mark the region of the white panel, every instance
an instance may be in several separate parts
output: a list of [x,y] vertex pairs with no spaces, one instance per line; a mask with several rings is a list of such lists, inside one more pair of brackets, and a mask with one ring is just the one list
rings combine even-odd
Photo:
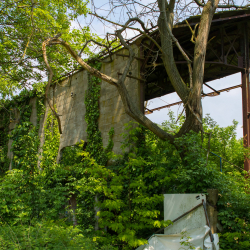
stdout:
[[[190,230],[183,235],[181,234],[170,235],[166,235],[158,234],[153,236],[148,240],[149,244],[145,246],[144,246],[143,250],[169,250],[190,249],[190,247],[195,247],[191,249],[200,250],[204,249],[204,245],[203,244],[205,235],[210,231],[209,227],[205,226],[203,227]],[[186,246],[180,243],[184,241],[189,244]],[[187,238],[187,236],[189,237],[191,238]]]
[[[206,250],[213,250],[211,240],[209,235],[207,235],[205,239],[204,245]],[[214,240],[214,244],[215,250],[219,250],[219,238],[218,234],[213,234]]]
[[[164,220],[172,220],[172,221],[202,202],[202,198],[205,202],[207,197],[203,194],[164,194]],[[176,222],[165,229],[164,234],[177,234],[191,229],[198,228],[202,227],[206,225],[206,220],[204,210],[202,205],[200,207],[191,212],[180,219]]]
[[[218,246],[219,239],[217,234],[214,234],[214,249],[210,240],[209,235],[210,228],[206,224],[206,220],[203,205],[201,205],[193,211],[189,213],[177,221],[172,225],[166,228],[165,229],[164,234],[158,234],[154,235],[148,240],[148,244],[140,247],[136,250],[170,250],[191,249],[200,250],[204,249],[219,250],[219,244]],[[164,219],[167,220],[172,220],[172,221],[190,210],[196,206],[202,203],[202,200],[206,201],[206,196],[203,194],[165,194],[164,197]],[[189,245],[181,245],[184,240]]]

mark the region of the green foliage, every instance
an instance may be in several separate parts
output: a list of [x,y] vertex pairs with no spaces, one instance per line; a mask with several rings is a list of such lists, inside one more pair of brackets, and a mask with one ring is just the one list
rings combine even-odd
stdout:
[[[230,250],[235,249],[244,250],[249,249],[250,245],[250,224],[243,219],[236,218],[234,222],[235,222],[233,226],[231,231],[220,234],[220,243],[221,249],[228,249]],[[233,220],[229,220],[229,224],[231,221]],[[237,229],[233,227],[237,226]],[[227,211],[223,212],[226,213],[226,212]]]
[[[82,27],[82,30],[77,29],[71,25],[78,17],[87,15],[88,10],[86,6],[87,1],[79,0],[23,0],[21,1],[11,0],[0,1],[1,28],[0,37],[0,59],[1,63],[0,70],[0,94],[3,99],[13,95],[22,88],[28,84],[39,83],[43,85],[44,81],[44,77],[45,65],[43,60],[41,47],[43,41],[49,37],[53,37],[61,32],[63,39],[71,44],[74,49],[79,50],[86,41],[94,37],[98,40],[101,40],[90,32],[89,27]],[[76,62],[70,57],[62,47],[56,46],[48,47],[48,57],[51,67],[55,69],[56,78],[78,67]],[[89,55],[92,54],[88,46],[84,52]]]
[[[181,236],[181,240],[180,242],[182,246],[183,246],[185,247],[181,247],[179,250],[183,249],[187,249],[188,246],[188,250],[195,249],[196,249],[190,241],[192,238],[188,235],[186,231],[182,231],[184,232],[181,232],[182,238]],[[199,250],[203,250],[201,249],[199,248]]]
[[52,111],[49,111],[47,117],[46,122],[44,126],[44,142],[42,146],[41,155],[39,161],[40,168],[43,169],[47,167],[52,166],[56,163],[56,159],[58,154],[60,138],[60,134],[58,128],[58,123],[56,118],[52,115]]
[[78,227],[69,226],[63,222],[43,221],[39,222],[35,221],[33,223],[27,226],[21,225],[14,227],[10,227],[9,225],[5,224],[0,227],[0,248],[3,250],[13,250],[18,249],[22,250],[27,249],[67,249],[71,250],[75,249],[90,250],[116,250],[110,245],[105,247],[99,246],[97,242],[93,242],[90,238],[86,236],[88,234],[82,230]]
[[[101,80],[98,78],[89,74],[88,77],[88,89],[86,92],[85,99],[86,111],[85,120],[87,124],[87,144],[86,151],[90,153],[90,156],[94,158],[99,165],[106,165],[108,159],[106,154],[111,151],[113,147],[112,136],[113,138],[114,130],[112,127],[109,133],[109,141],[108,145],[106,149],[104,149],[102,141],[101,133],[98,127],[98,119],[100,114],[99,109],[99,105],[100,91],[101,87],[100,84]],[[101,63],[97,63],[96,65],[91,65],[100,70],[101,66]]]
[[7,156],[8,152],[8,147],[9,135],[8,137],[9,131],[9,125],[10,121],[9,114],[5,111],[7,110],[2,110],[1,114],[1,121],[0,138],[0,176],[8,169],[10,162],[10,161]]
[[[162,211],[163,195],[155,193],[154,189],[158,187],[157,182],[152,182],[150,186],[146,181],[148,177],[154,178],[154,174],[155,170],[151,169],[150,165],[142,171],[145,161],[141,158],[137,159],[131,154],[128,159],[124,161],[124,159],[111,167],[109,169],[99,165],[89,157],[89,153],[84,153],[85,161],[89,161],[84,171],[88,174],[83,179],[79,181],[78,189],[80,193],[84,193],[89,192],[105,198],[96,205],[102,209],[97,215],[99,216],[99,226],[102,228],[97,239],[104,243],[108,239],[114,242],[119,242],[123,249],[130,249],[143,244],[147,243],[144,235],[149,236],[150,232],[154,232],[155,228],[159,228],[170,224],[170,221],[164,221]],[[104,227],[108,227],[108,233],[104,233]]]
[[[101,134],[98,128],[100,85],[99,80],[93,77],[89,77],[89,86],[85,101],[87,111],[86,115],[88,140],[63,149],[61,162],[57,165],[56,160],[59,147],[59,137],[57,121],[49,111],[47,116],[44,129],[45,141],[39,151],[40,139],[38,135],[39,122],[44,111],[42,98],[37,97],[37,105],[38,117],[37,126],[33,126],[30,122],[31,109],[28,99],[35,94],[24,93],[14,101],[4,104],[7,109],[17,108],[23,114],[11,134],[13,154],[12,170],[7,172],[1,177],[0,190],[1,238],[1,248],[6,249],[25,248],[70,249],[111,249],[115,246],[121,249],[133,249],[140,245],[147,243],[147,238],[160,228],[168,226],[171,222],[164,221],[163,210],[163,193],[186,193],[201,192],[206,193],[207,188],[219,188],[220,198],[218,203],[219,219],[224,229],[220,235],[221,249],[249,249],[249,221],[250,201],[248,192],[249,188],[249,179],[245,178],[246,173],[242,170],[245,158],[250,152],[243,147],[242,140],[237,140],[235,135],[236,123],[226,128],[220,128],[208,115],[204,120],[204,130],[208,133],[212,132],[209,149],[239,167],[223,161],[223,173],[219,171],[219,160],[211,154],[207,157],[207,147],[209,143],[209,136],[205,133],[202,140],[201,135],[191,132],[180,139],[176,140],[177,148],[167,142],[161,140],[152,133],[136,123],[127,124],[127,131],[123,137],[124,155],[115,155],[111,153],[113,145],[112,137],[115,131],[111,129],[109,133],[109,142],[107,148],[103,147]],[[162,124],[162,128],[173,133],[179,130],[183,118],[176,124],[174,115],[170,112],[170,119]],[[98,214],[99,231],[94,231],[95,217],[94,207],[100,208]],[[68,205],[73,196],[77,199],[77,206],[75,211]],[[72,213],[77,218],[78,227],[72,227]],[[10,123],[9,116],[2,115],[6,124]],[[7,142],[8,138],[4,129],[1,133]],[[184,235],[183,245],[188,244]],[[2,154],[5,160],[6,155]],[[61,224],[62,219],[65,223]]]
[[[31,113],[30,98],[37,96],[37,103],[38,117],[40,117],[43,111],[43,99],[38,92],[34,91],[29,92],[25,91],[22,91],[19,96],[16,97],[11,100],[3,101],[0,104],[1,109],[0,112],[0,118],[2,130],[1,128],[0,133],[0,158],[1,166],[0,170],[2,175],[9,167],[10,162],[7,156],[8,150],[8,143],[9,139],[13,140],[12,148],[16,156],[11,164],[12,166],[17,167],[20,163],[25,164],[26,158],[33,157],[35,162],[38,146],[39,144],[37,134],[39,127],[39,119],[37,122],[38,125],[35,127],[31,124],[29,120]],[[11,134],[9,134],[9,127],[11,123],[17,124]],[[15,160],[18,158],[18,161]]]

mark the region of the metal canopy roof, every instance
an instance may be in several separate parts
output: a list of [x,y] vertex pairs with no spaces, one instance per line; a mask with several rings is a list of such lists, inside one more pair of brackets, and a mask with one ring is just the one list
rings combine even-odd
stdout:
[[[209,35],[210,42],[208,44],[206,55],[204,82],[207,82],[240,72],[245,71],[245,69],[249,63],[244,61],[249,61],[249,44],[248,44],[250,32],[249,33],[250,23],[250,10],[242,10],[238,11],[233,11],[219,12],[214,15]],[[170,82],[160,56],[156,57],[156,46],[145,37],[141,42],[144,58],[141,68],[141,75],[145,80],[145,100],[147,100],[171,93],[175,91]],[[185,21],[174,26],[173,33],[192,61],[193,57],[195,44],[190,41],[192,36],[190,29]],[[174,50],[174,55],[177,66],[184,81],[188,83],[189,79],[187,64],[177,47],[175,45]],[[192,28],[199,22],[200,16],[197,16],[186,19]],[[158,29],[151,34],[160,44],[160,39]]]

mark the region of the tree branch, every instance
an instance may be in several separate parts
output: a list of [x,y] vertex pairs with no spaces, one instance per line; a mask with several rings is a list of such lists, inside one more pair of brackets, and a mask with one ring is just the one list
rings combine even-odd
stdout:
[[58,122],[59,130],[60,134],[62,134],[61,122],[60,119],[59,115],[55,110],[48,97],[48,94],[53,77],[53,71],[48,62],[46,50],[46,46],[51,43],[49,42],[54,39],[52,38],[50,38],[48,39],[42,43],[43,56],[44,60],[44,61],[49,72],[48,81],[48,83],[46,87],[45,94],[45,99],[46,99],[48,103],[50,108],[56,117],[56,118]]
[[110,51],[109,46],[106,45],[96,41],[93,39],[91,39],[87,41],[86,42],[81,50],[78,55],[81,56],[82,53],[86,47],[88,43],[92,42],[102,47],[105,47],[107,50],[109,54],[110,58],[110,62],[112,62],[112,55]]
[[171,36],[172,32],[171,30],[173,26],[173,18],[170,17],[174,14],[168,12],[169,19],[166,15],[166,9],[165,0],[158,0],[158,6],[160,10],[160,15],[158,19],[158,25],[161,37],[161,46],[164,52],[162,53],[162,57],[165,68],[171,82],[175,90],[179,96],[182,100],[186,100],[186,99],[189,94],[189,89],[184,82],[177,68],[174,57],[173,52],[173,38],[177,41],[173,35]]
[[[173,34],[169,27],[167,19],[166,11],[163,11],[163,13],[164,19],[166,23],[166,27],[170,37],[171,37],[172,40],[176,45],[182,54],[185,60],[187,61],[189,73],[190,83],[190,87],[194,86],[193,85],[192,78],[192,62],[182,48],[178,41]],[[173,12],[174,4],[174,0],[170,1],[170,3],[171,5],[172,3],[171,9]],[[165,2],[164,0],[163,1],[163,10],[166,9]]]
[[71,47],[68,43],[61,39],[57,37],[53,38],[50,38],[43,42],[43,46],[44,58],[46,65],[50,73],[49,76],[48,87],[47,85],[46,91],[48,92],[49,87],[52,79],[53,73],[48,63],[46,55],[46,49],[45,49],[47,45],[53,45],[60,44],[65,47],[69,54],[85,69],[91,74],[107,82],[112,85],[116,86],[121,97],[126,113],[133,118],[139,123],[146,127],[150,130],[160,138],[164,140],[169,140],[174,145],[174,136],[168,133],[161,129],[158,125],[154,123],[150,120],[141,112],[137,106],[135,106],[130,97],[124,83],[131,64],[135,56],[134,52],[131,47],[127,45],[125,41],[121,35],[122,31],[126,28],[124,27],[120,30],[116,31],[117,36],[121,38],[121,43],[128,49],[130,53],[130,57],[127,63],[124,71],[122,77],[118,80],[104,74],[89,65],[83,61]]
[[[131,18],[127,21],[125,25],[120,24],[113,21],[107,19],[103,17],[98,15],[95,13],[90,13],[91,15],[96,16],[96,17],[113,24],[124,28],[124,31],[126,28],[140,32],[143,36],[144,35],[154,43],[162,53],[162,49],[161,47],[157,42],[156,40],[151,37],[148,33],[150,32],[148,31],[150,30],[146,29],[144,22],[142,21],[138,18],[137,17]],[[139,22],[144,31],[141,30],[141,29],[128,26],[129,22],[130,23],[134,21]]]

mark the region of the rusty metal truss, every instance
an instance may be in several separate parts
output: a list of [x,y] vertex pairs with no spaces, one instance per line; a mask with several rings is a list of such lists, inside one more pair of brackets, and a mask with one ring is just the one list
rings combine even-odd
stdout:
[[[250,10],[239,10],[235,11],[228,11],[216,13],[213,18],[208,40],[208,44],[206,54],[204,74],[204,84],[214,91],[207,94],[203,94],[203,96],[215,96],[222,92],[230,90],[234,88],[242,87],[243,119],[243,133],[245,146],[250,146],[250,97],[249,74],[249,69],[250,65],[249,61],[250,15]],[[140,57],[138,58],[140,62],[141,109],[144,113],[145,108],[143,104],[145,101],[175,92],[163,64],[161,57],[161,53],[155,45],[155,44],[145,37],[140,39]],[[194,43],[191,41],[192,35],[190,27],[194,28],[199,22],[200,16],[187,18],[188,25],[185,21],[174,26],[173,33],[178,40],[184,50],[192,61],[194,53]],[[212,89],[208,84],[209,82],[215,80],[231,75],[236,73],[241,73],[242,77],[242,81],[239,85],[221,90]],[[185,83],[189,83],[189,77],[187,64],[178,48],[175,45],[173,52],[177,67]],[[177,102],[150,110],[147,109],[146,114],[181,103]],[[158,30],[154,30],[151,35],[160,45],[160,36]],[[245,170],[250,171],[250,161],[246,159],[245,164]]]
[[[221,93],[224,92],[228,92],[233,89],[240,88],[238,87],[242,87],[241,83],[240,85],[238,85],[227,88],[219,90],[216,90],[212,92],[204,94],[206,93],[204,93],[203,92],[202,97],[204,97],[211,96],[209,97],[217,96]],[[144,108],[146,109],[145,114],[150,114],[154,112],[154,111],[158,111],[162,109],[169,108],[173,106],[182,104],[184,102],[180,101],[178,102],[173,103],[166,105],[162,106],[152,109]]]

